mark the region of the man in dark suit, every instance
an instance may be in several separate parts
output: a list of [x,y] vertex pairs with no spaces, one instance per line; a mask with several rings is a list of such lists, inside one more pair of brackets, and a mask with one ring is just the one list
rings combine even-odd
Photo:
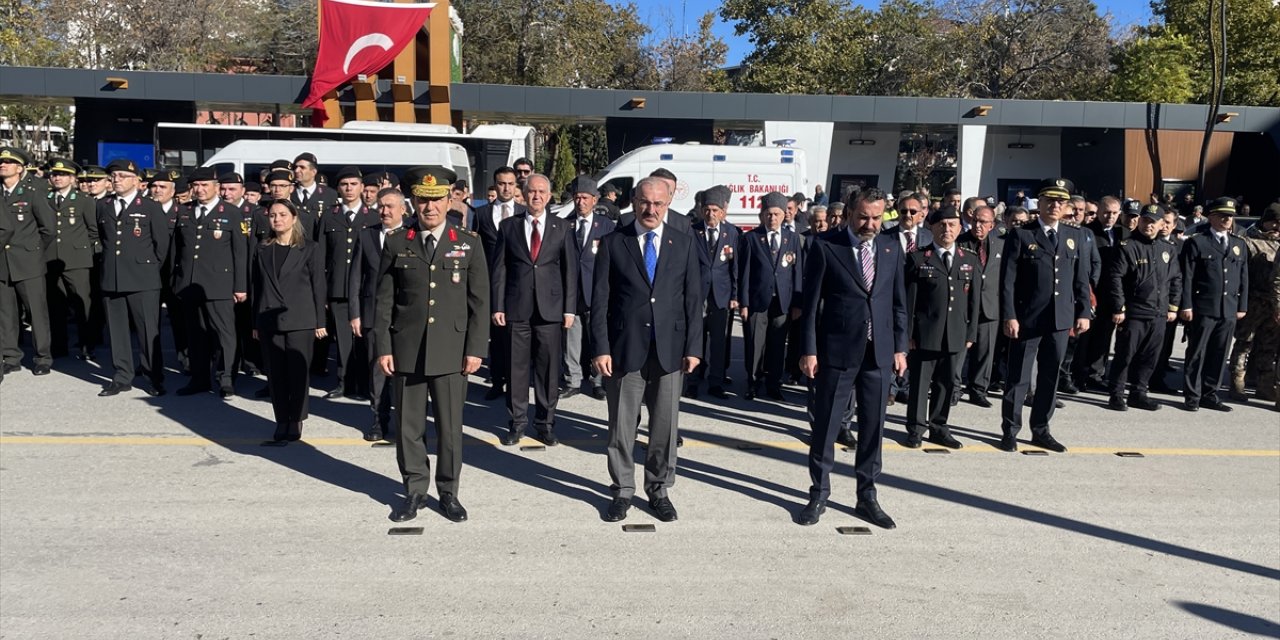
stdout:
[[1007,232],[1001,267],[1001,315],[1003,333],[1010,338],[1008,384],[1002,400],[1002,450],[1017,452],[1017,434],[1022,426],[1022,408],[1030,387],[1033,364],[1038,368],[1031,414],[1032,444],[1058,453],[1067,449],[1050,434],[1050,422],[1054,413],[1059,369],[1067,347],[1068,332],[1073,329],[1078,336],[1089,330],[1091,317],[1087,246],[1083,241],[1079,230],[1061,222],[1074,186],[1069,180],[1060,178],[1043,181],[1039,190],[1039,218]]
[[135,162],[118,158],[107,166],[114,195],[100,200],[96,212],[100,239],[103,244],[102,288],[114,369],[113,379],[98,395],[111,396],[131,389],[135,375],[130,325],[137,331],[143,369],[150,379],[149,396],[159,396],[165,394],[163,360],[160,344],[159,315],[162,263],[169,250],[170,236],[167,220],[159,204],[140,195],[138,169]]
[[1208,224],[1204,230],[1185,241],[1181,253],[1183,284],[1179,315],[1187,325],[1188,342],[1184,372],[1184,409],[1195,412],[1201,407],[1226,412],[1232,409],[1219,399],[1218,395],[1237,321],[1243,319],[1248,309],[1248,248],[1244,241],[1232,233],[1237,204],[1233,198],[1223,197],[1210,202]]
[[1100,391],[1107,388],[1105,380],[1107,360],[1116,327],[1111,318],[1121,312],[1110,306],[1116,294],[1111,288],[1112,282],[1109,277],[1122,242],[1130,237],[1130,231],[1119,224],[1121,204],[1116,197],[1108,195],[1099,201],[1097,219],[1083,227],[1091,235],[1100,259],[1100,276],[1094,291],[1096,302],[1095,317],[1087,334],[1079,339],[1072,373],[1073,385],[1081,391],[1092,387]]
[[905,373],[908,342],[904,255],[899,243],[879,233],[885,205],[885,194],[875,188],[863,190],[849,208],[848,226],[814,239],[807,258],[802,320],[806,347],[800,363],[805,375],[814,379],[814,420],[809,452],[810,500],[795,518],[800,525],[815,525],[825,510],[830,491],[830,473],[834,466],[834,443],[852,394],[856,394],[858,432],[854,469],[857,481],[855,513],[880,527],[893,528],[897,525],[879,506],[875,483],[881,468],[881,455],[889,377]]
[[584,377],[590,380],[592,397],[603,400],[606,396],[601,375],[591,369],[591,361],[594,356],[594,345],[590,329],[594,267],[600,240],[614,230],[615,224],[598,206],[599,194],[594,180],[588,176],[579,176],[568,187],[574,195],[574,208],[569,215],[572,237],[577,250],[578,262],[578,283],[576,315],[573,323],[565,332],[564,366],[566,381],[560,397],[570,397],[579,393]]
[[34,353],[32,371],[36,376],[50,373],[52,361],[52,343],[45,277],[47,272],[45,252],[55,239],[55,215],[48,199],[44,182],[26,174],[25,166],[30,162],[24,151],[12,147],[0,147],[0,216],[8,217],[14,231],[9,241],[0,247],[0,353],[3,357],[3,367],[10,372],[19,371],[23,354],[19,344],[21,325],[20,301],[30,314]]
[[377,199],[377,213],[379,221],[361,230],[356,240],[348,287],[349,301],[349,325],[354,337],[366,339],[371,358],[368,384],[371,408],[374,415],[374,422],[363,438],[370,442],[388,439],[391,433],[392,386],[387,384],[387,376],[377,364],[378,352],[374,328],[375,296],[382,251],[387,237],[398,232],[406,223],[406,213],[409,209],[408,200],[398,189],[388,188],[380,190]]
[[569,222],[546,213],[551,197],[550,181],[539,173],[526,178],[523,194],[530,210],[523,215],[506,219],[500,225],[491,279],[492,316],[495,325],[508,328],[510,352],[507,399],[509,417],[508,432],[501,438],[504,445],[515,445],[523,437],[528,421],[529,370],[533,366],[536,407],[533,426],[539,437],[549,447],[559,443],[555,433],[555,411],[558,401],[558,369],[562,360],[563,330],[572,326],[578,305],[577,252]]
[[190,178],[194,202],[180,210],[173,234],[173,288],[183,308],[182,316],[187,321],[191,378],[188,385],[178,390],[178,395],[191,395],[212,390],[210,370],[214,349],[219,355],[215,368],[221,398],[227,398],[234,394],[232,381],[236,348],[234,304],[248,300],[248,245],[242,230],[243,219],[240,209],[220,199],[217,194],[217,177],[213,168],[198,168]]
[[591,325],[598,351],[594,362],[605,378],[609,418],[609,442],[607,453],[613,498],[604,520],[614,523],[625,518],[636,489],[633,453],[641,406],[646,406],[650,419],[643,489],[656,516],[665,523],[678,519],[677,513],[668,495],[676,475],[679,404],[683,375],[693,371],[701,359],[703,290],[695,237],[673,231],[664,223],[672,195],[665,183],[655,178],[646,178],[638,183],[632,199],[637,215],[632,226],[621,226],[601,242],[596,264]]
[[760,225],[742,236],[739,249],[739,307],[745,329],[746,400],[752,400],[764,386],[769,397],[775,400],[782,400],[781,386],[785,363],[785,344],[789,322],[800,316],[800,297],[802,290],[802,251],[798,234],[781,229],[788,198],[781,193],[771,192],[762,199]]
[[[427,399],[432,400],[439,449],[435,476],[441,512],[451,521],[460,522],[469,517],[457,498],[462,459],[462,414],[466,396],[467,376],[479,369],[487,343],[489,307],[487,263],[477,235],[447,221],[447,198],[455,173],[440,167],[427,167],[416,184],[405,183],[415,199],[426,203],[419,210],[419,227],[386,233],[378,272],[374,329],[374,343],[384,375],[394,375],[400,414],[397,431],[397,458],[407,494],[404,503],[391,517],[397,523],[413,519],[425,504],[431,476],[425,439]],[[404,201],[386,190],[380,199],[383,206],[401,207]]]
[[920,448],[925,429],[929,431],[929,441],[956,450],[963,446],[950,433],[948,421],[964,351],[976,341],[977,323],[980,302],[982,265],[977,256],[956,245],[961,223],[960,212],[948,206],[930,213],[927,220],[935,242],[907,255],[906,276],[909,347],[908,361],[910,392],[907,414],[907,448]]
[[329,211],[336,205],[340,198],[334,189],[318,181],[319,169],[316,156],[309,152],[304,152],[295,158],[292,164],[292,169],[296,183],[290,196],[301,212],[300,219],[309,238],[318,239],[321,231],[321,222],[325,213]]
[[351,305],[348,288],[354,261],[356,239],[361,230],[377,222],[377,216],[362,202],[363,177],[357,167],[343,167],[336,176],[339,203],[325,213],[321,223],[321,242],[324,249],[326,270],[328,315],[338,349],[337,358],[337,385],[325,395],[327,399],[345,395],[362,399],[367,391],[368,375],[364,368],[368,360],[365,343],[351,332],[349,322]]
[[79,358],[88,360],[97,342],[90,324],[91,296],[91,271],[95,258],[102,250],[97,236],[96,215],[96,202],[90,197],[75,190],[76,176],[80,169],[73,161],[61,158],[54,158],[49,161],[50,189],[47,198],[55,215],[55,240],[46,250],[48,300],[51,319],[52,351],[54,356],[65,355],[68,351],[67,324],[73,315],[78,328]]
[[692,225],[703,269],[704,282],[703,325],[704,329],[703,344],[704,362],[690,379],[686,392],[687,397],[697,398],[699,384],[703,379],[707,380],[709,394],[717,398],[726,398],[727,370],[730,357],[730,340],[732,325],[732,313],[738,306],[738,273],[736,257],[741,235],[737,227],[724,221],[731,194],[727,186],[717,185],[704,192],[702,210],[703,220]]
[[[504,165],[493,172],[493,177],[497,198],[493,203],[478,208],[473,217],[472,230],[479,234],[488,263],[489,274],[493,273],[494,261],[497,255],[498,229],[501,222],[515,216],[523,216],[528,210],[526,206],[515,201],[518,191],[516,169]],[[484,396],[486,400],[493,400],[504,396],[510,363],[508,327],[493,325],[490,330],[489,371],[491,386]]]
[[988,408],[993,406],[988,398],[995,358],[1000,316],[1000,268],[1004,240],[992,232],[995,225],[994,211],[988,206],[980,205],[973,212],[973,222],[970,230],[961,235],[957,243],[978,258],[979,266],[978,284],[981,291],[979,310],[972,320],[976,327],[975,338],[967,353],[967,378],[964,382],[968,392],[968,400],[979,407]]

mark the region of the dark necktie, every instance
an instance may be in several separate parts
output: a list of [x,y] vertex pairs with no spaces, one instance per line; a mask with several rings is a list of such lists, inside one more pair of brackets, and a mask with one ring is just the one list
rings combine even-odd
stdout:
[[944,250],[943,254],[944,264],[948,272],[950,272],[952,265],[952,257],[951,252],[945,252]]
[[530,244],[529,248],[530,252],[531,258],[535,263],[537,260],[539,255],[541,244],[541,239],[538,227],[538,218],[531,218],[532,230],[529,242]]
[[708,229],[707,237],[708,241],[708,246],[714,253],[714,249],[717,243],[717,228],[712,227]]
[[303,189],[302,193],[302,197],[300,199],[301,203],[300,203],[302,207],[306,207],[309,202],[310,198],[309,192]]
[[1056,252],[1057,246],[1057,233],[1052,229],[1046,230],[1046,235],[1051,249]]
[[428,261],[432,261],[436,245],[436,239],[433,233],[428,232],[423,235],[425,236],[424,243],[425,251]]
[[126,200],[123,198],[117,198],[117,209],[116,213],[118,217],[122,215],[127,206]]
[[984,239],[983,241],[979,242],[979,256],[981,264],[985,267],[987,263],[987,240]]
[[579,248],[584,248],[586,243],[588,228],[587,220],[580,218],[578,224],[577,243],[578,241]]
[[207,207],[202,205],[203,206],[199,207],[197,218],[197,222],[202,221],[205,216],[206,216],[207,212]]
[[775,259],[780,247],[779,243],[778,232],[771,232],[770,237],[770,242],[771,254]]
[[1225,253],[1228,249],[1228,238],[1224,235],[1220,240],[1220,245]]
[[64,201],[65,197],[61,194],[57,194],[55,198],[55,206],[59,209]]

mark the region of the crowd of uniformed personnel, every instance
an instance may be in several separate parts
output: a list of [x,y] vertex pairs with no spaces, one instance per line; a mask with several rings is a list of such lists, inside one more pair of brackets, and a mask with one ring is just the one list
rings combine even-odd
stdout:
[[[21,328],[29,327],[32,374],[47,375],[58,357],[97,358],[106,332],[114,375],[98,395],[127,393],[140,375],[150,396],[166,394],[161,329],[163,308],[186,383],[176,393],[233,396],[237,375],[268,377],[256,394],[274,401],[277,426],[270,445],[301,439],[311,375],[325,375],[334,349],[337,383],[323,397],[368,400],[374,415],[366,440],[395,439],[407,497],[393,519],[409,520],[425,502],[430,473],[423,432],[430,397],[440,444],[436,479],[445,516],[456,521],[467,517],[457,497],[465,381],[489,357],[487,400],[505,399],[509,417],[501,444],[518,444],[530,424],[543,444],[556,445],[556,401],[583,392],[608,403],[614,500],[605,519],[622,520],[635,490],[630,449],[641,406],[648,406],[650,439],[644,489],[661,520],[677,518],[666,491],[674,480],[679,395],[782,399],[786,383],[804,387],[813,430],[811,500],[796,521],[812,525],[825,509],[831,442],[857,448],[858,513],[875,524],[893,527],[874,494],[885,405],[906,404],[906,446],[963,447],[951,431],[950,408],[963,399],[986,409],[1001,391],[1001,450],[1017,451],[1024,406],[1030,406],[1031,445],[1065,452],[1049,429],[1062,393],[1101,392],[1113,411],[1160,409],[1150,394],[1180,391],[1184,410],[1232,410],[1225,400],[1244,401],[1251,381],[1257,397],[1280,405],[1280,268],[1280,202],[1243,233],[1234,226],[1238,201],[1219,197],[1185,215],[1169,203],[1081,197],[1067,178],[1045,180],[1035,196],[1009,205],[950,191],[936,202],[927,194],[860,190],[841,203],[773,193],[763,198],[758,225],[746,231],[726,222],[731,192],[721,185],[698,192],[698,209],[687,214],[668,209],[679,178],[661,168],[637,185],[626,214],[616,206],[617,189],[580,175],[566,189],[573,208],[562,217],[550,215],[551,183],[524,160],[495,171],[487,205],[472,207],[468,185],[443,167],[418,167],[401,176],[343,168],[324,181],[314,154],[278,161],[257,176],[148,169],[121,158],[102,168],[51,157],[38,178],[23,150],[0,147],[0,356],[0,379],[22,369]],[[743,384],[735,390],[730,368],[734,320],[743,323]],[[1187,345],[1179,384],[1169,384],[1168,360],[1180,325]],[[683,260],[692,265],[688,286],[666,268]],[[867,352],[832,354],[851,339]]]

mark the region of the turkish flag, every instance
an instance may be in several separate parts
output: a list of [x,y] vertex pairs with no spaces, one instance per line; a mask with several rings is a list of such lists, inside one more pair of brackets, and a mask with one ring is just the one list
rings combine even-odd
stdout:
[[372,74],[388,65],[407,46],[412,43],[417,32],[425,23],[435,5],[431,3],[396,3],[371,0],[320,0],[320,26],[318,55],[311,80],[310,91],[302,106],[315,109],[320,124],[324,124],[323,96],[362,74]]

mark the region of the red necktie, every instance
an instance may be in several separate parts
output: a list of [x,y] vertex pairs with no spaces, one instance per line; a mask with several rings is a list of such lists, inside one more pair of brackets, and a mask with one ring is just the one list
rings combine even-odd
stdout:
[[540,251],[541,241],[540,234],[538,230],[538,219],[535,218],[531,218],[531,222],[533,226],[530,238],[530,252],[532,260],[536,262]]
[[987,259],[986,240],[979,242],[979,255],[981,263],[985,267],[987,263]]
[[914,232],[908,231],[906,233],[907,239],[907,243],[906,250],[908,253],[913,252],[917,249],[917,245],[915,240],[915,236]]

